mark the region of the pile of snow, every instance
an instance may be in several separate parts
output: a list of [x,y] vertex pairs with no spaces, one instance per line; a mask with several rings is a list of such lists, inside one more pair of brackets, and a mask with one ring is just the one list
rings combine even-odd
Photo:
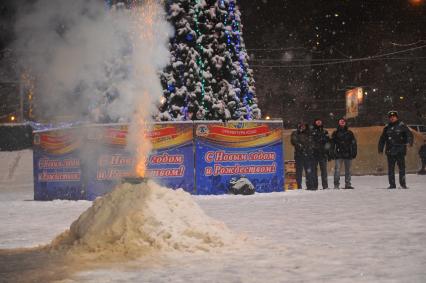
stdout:
[[180,189],[176,190],[167,189],[149,181],[150,182],[134,185],[125,183],[118,186],[110,193],[101,198],[96,199],[91,207],[87,210],[71,225],[70,229],[58,236],[51,244],[52,250],[67,250],[69,254],[79,256],[100,257],[108,259],[113,259],[119,256],[134,258],[140,257],[155,252],[187,252],[210,251],[216,248],[236,245],[240,239],[221,222],[216,221],[206,215],[189,194]]

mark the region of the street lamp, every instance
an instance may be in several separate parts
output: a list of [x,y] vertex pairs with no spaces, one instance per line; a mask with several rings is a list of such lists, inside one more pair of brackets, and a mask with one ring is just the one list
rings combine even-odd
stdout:
[[409,3],[414,6],[418,6],[422,4],[423,4],[424,0],[409,0]]

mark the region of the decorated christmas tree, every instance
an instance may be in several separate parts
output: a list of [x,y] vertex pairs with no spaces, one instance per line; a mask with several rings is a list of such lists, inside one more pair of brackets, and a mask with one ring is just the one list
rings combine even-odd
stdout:
[[258,119],[262,116],[255,95],[253,73],[248,64],[248,57],[242,36],[242,28],[239,10],[234,0],[204,0],[176,0],[167,2],[168,19],[175,29],[175,36],[170,42],[171,62],[161,75],[161,79],[164,90],[164,96],[157,120],[219,120]]

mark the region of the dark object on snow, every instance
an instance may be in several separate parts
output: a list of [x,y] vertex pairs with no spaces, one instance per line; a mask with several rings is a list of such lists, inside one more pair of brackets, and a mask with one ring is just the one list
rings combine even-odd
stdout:
[[232,194],[239,195],[237,194],[244,195],[251,195],[255,193],[255,189],[254,185],[250,182],[250,180],[244,177],[241,177],[238,179],[234,177],[230,180],[228,192]]
[[142,183],[146,183],[148,179],[143,177],[125,177],[121,179],[122,184],[123,183],[138,184]]
[[27,149],[32,147],[32,130],[31,126],[27,125],[13,124],[8,125],[0,125],[0,151],[10,151]]

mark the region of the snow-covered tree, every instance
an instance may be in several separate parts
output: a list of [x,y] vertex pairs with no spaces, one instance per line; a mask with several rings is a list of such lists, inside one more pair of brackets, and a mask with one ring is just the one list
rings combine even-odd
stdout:
[[170,64],[161,75],[164,92],[163,103],[160,107],[160,113],[157,118],[161,120],[221,120],[258,119],[261,115],[255,95],[253,73],[248,64],[248,57],[242,36],[242,28],[239,10],[234,0],[173,0],[167,5],[168,19],[175,28],[176,33],[174,38],[170,41],[171,60]]
[[200,98],[203,91],[201,82],[202,70],[199,64],[201,57],[196,48],[196,41],[197,35],[194,29],[193,18],[187,15],[195,13],[193,5],[188,1],[182,1],[171,4],[168,8],[169,10],[168,20],[174,25],[176,31],[175,36],[170,43],[170,65],[165,69],[161,75],[161,79],[164,90],[165,101],[160,108],[160,113],[158,117],[162,120],[179,120],[192,119],[193,115],[200,111],[201,102]]

